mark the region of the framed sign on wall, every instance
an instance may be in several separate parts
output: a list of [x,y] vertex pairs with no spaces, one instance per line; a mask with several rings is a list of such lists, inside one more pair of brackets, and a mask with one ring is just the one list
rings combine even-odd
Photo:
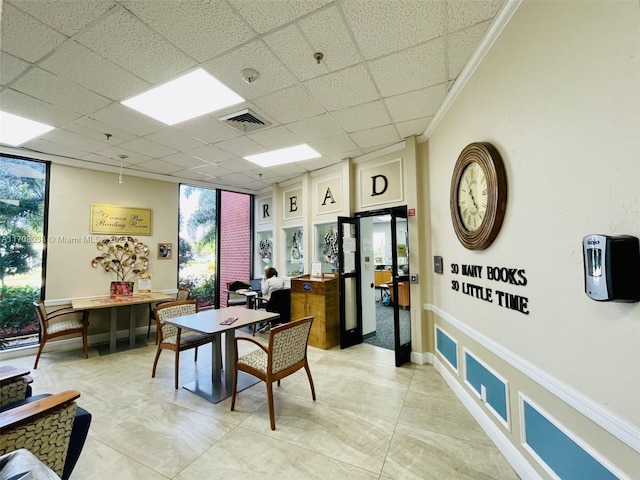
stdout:
[[90,233],[96,234],[152,235],[152,209],[126,207],[113,205],[99,204],[91,203],[91,218]]

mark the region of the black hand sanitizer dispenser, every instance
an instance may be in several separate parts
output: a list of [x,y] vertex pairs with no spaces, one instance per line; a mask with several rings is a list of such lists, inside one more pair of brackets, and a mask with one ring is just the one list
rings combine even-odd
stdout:
[[634,302],[640,301],[640,243],[638,238],[626,235],[618,236],[610,236],[594,234],[583,237],[583,251],[585,275],[585,292],[591,298],[598,301],[611,301]]

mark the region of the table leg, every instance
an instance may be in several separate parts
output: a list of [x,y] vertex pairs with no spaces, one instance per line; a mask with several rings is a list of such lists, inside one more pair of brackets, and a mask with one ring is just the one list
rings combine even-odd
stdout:
[[117,309],[112,307],[110,313],[111,317],[110,322],[110,332],[109,349],[110,353],[115,353],[116,349],[116,344],[117,322]]
[[223,367],[222,362],[222,356],[221,335],[220,333],[216,335],[215,341],[212,346],[212,376],[211,381],[219,383],[221,380],[221,375]]
[[130,322],[129,329],[129,344],[131,348],[134,348],[136,344],[135,334],[136,332],[136,321],[134,309],[132,306],[129,306],[129,324]]

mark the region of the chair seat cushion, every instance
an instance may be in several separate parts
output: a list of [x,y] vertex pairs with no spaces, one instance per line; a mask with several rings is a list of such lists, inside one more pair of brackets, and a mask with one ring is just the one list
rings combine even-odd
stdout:
[[238,363],[246,365],[257,370],[266,374],[268,357],[267,353],[260,349],[258,349],[238,359]]
[[[204,340],[209,337],[209,335],[201,333],[183,329],[181,335],[181,344],[182,346],[200,342],[200,341]],[[176,344],[177,342],[177,336],[171,336],[163,338],[163,343]]]
[[53,334],[62,331],[71,329],[82,328],[84,324],[80,320],[74,319],[65,320],[58,322],[49,324],[48,331],[49,334]]

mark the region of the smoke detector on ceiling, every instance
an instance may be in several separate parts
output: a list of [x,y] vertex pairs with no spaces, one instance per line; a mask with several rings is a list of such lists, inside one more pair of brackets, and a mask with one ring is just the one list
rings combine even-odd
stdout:
[[242,133],[251,133],[271,125],[272,124],[248,108],[234,113],[220,117],[219,118],[222,122],[234,128]]
[[246,68],[241,71],[241,77],[245,82],[250,84],[253,83],[258,80],[259,76],[260,76],[259,72],[254,69],[250,68]]

